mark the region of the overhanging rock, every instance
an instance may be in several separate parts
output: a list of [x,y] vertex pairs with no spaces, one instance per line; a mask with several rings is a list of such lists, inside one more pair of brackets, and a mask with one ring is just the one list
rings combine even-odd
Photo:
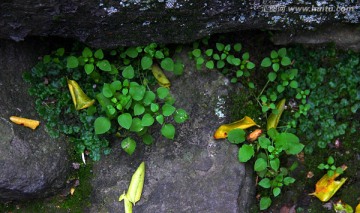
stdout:
[[122,45],[138,45],[152,42],[165,43],[187,43],[210,34],[251,29],[291,31],[292,34],[300,30],[312,30],[330,23],[346,23],[353,24],[359,23],[360,11],[360,2],[355,0],[344,3],[340,1],[321,1],[265,0],[245,1],[223,0],[148,0],[144,1],[136,0],[102,0],[48,1],[14,0],[12,1],[1,1],[0,6],[1,19],[0,24],[0,38],[12,39],[18,41],[22,40],[28,36],[57,36],[76,39],[98,48],[112,48]]

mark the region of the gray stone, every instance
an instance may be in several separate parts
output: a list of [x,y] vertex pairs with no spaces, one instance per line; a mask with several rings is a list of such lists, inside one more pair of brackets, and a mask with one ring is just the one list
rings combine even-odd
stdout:
[[272,41],[277,45],[285,45],[297,43],[310,45],[327,43],[331,42],[336,44],[338,48],[345,49],[351,49],[356,51],[360,51],[360,25],[338,24],[334,24],[332,25],[328,25],[312,31],[301,31],[296,33],[292,32],[283,32],[275,33],[272,37]]
[[251,169],[247,168],[237,160],[237,153],[238,147],[223,140],[214,141],[213,134],[217,127],[230,119],[227,110],[227,95],[236,89],[220,73],[213,71],[197,71],[192,61],[188,61],[186,54],[182,54],[182,60],[185,64],[185,73],[179,77],[172,76],[170,80],[172,81],[171,92],[176,100],[175,105],[180,108],[184,108],[190,115],[190,120],[180,125],[176,125],[177,133],[173,141],[168,140],[161,136],[158,130],[154,131],[155,143],[150,146],[139,145],[133,156],[129,156],[121,150],[119,145],[120,141],[117,141],[112,154],[104,158],[94,166],[95,177],[92,183],[93,187],[91,212],[123,212],[123,202],[118,202],[118,197],[127,188],[133,173],[142,160],[146,165],[146,170],[144,190],[141,199],[134,208],[134,212],[236,212],[248,212],[249,206],[254,197],[254,186]]
[[12,39],[16,41],[22,40],[28,36],[57,36],[76,39],[98,48],[112,48],[122,45],[127,46],[145,44],[152,42],[165,43],[187,43],[210,34],[251,29],[288,31],[295,32],[303,29],[310,30],[332,23],[346,23],[359,24],[360,10],[360,4],[358,0],[350,1],[305,1],[283,0],[249,0],[245,1],[223,0],[199,0],[195,1],[183,0],[106,0],[88,1],[84,0],[64,1],[50,1],[40,0],[35,2],[30,0],[14,0],[12,1],[1,1],[0,6],[0,38]]
[[23,126],[17,125],[9,121],[9,117],[13,115],[35,119],[39,119],[34,108],[33,100],[27,93],[28,85],[23,81],[21,76],[22,72],[34,66],[40,53],[43,54],[45,45],[40,41],[35,42],[19,43],[1,40],[0,43],[0,146],[0,201],[19,200],[23,200],[46,197],[55,193],[65,184],[69,167],[67,158],[66,143],[64,138],[57,140],[49,138],[44,128],[44,124],[41,124],[36,130],[32,130]]

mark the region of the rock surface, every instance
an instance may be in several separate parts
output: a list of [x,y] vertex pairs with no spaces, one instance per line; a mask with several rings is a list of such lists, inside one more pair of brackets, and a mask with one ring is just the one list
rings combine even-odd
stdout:
[[30,0],[14,0],[12,1],[1,1],[0,6],[0,38],[12,39],[16,41],[22,40],[28,36],[57,36],[76,39],[98,48],[113,48],[123,44],[127,46],[145,44],[152,42],[165,43],[187,43],[210,34],[251,29],[267,30],[292,31],[289,35],[302,29],[312,30],[330,23],[345,23],[360,24],[360,1],[320,1],[301,1],[287,0],[261,1],[199,0],[195,1],[183,0],[106,0],[88,1],[84,0],[66,1],[50,1],[40,0],[35,2]]
[[19,200],[25,200],[44,197],[54,194],[63,186],[66,180],[69,168],[67,157],[66,144],[66,140],[55,140],[50,138],[45,131],[44,125],[41,125],[34,131],[28,128],[14,124],[9,121],[9,116],[14,115],[37,119],[39,118],[34,108],[33,100],[27,93],[28,86],[22,79],[21,72],[31,68],[36,63],[38,55],[44,54],[44,44],[40,41],[30,41],[26,43],[17,43],[8,41],[0,40],[0,147],[0,201]]
[[159,135],[159,131],[154,131],[155,143],[151,146],[144,146],[139,144],[133,156],[129,156],[122,151],[119,145],[120,141],[115,143],[112,154],[103,158],[100,162],[96,163],[93,170],[96,175],[92,182],[93,187],[91,212],[124,212],[124,203],[118,201],[118,197],[127,188],[133,173],[143,160],[146,165],[145,184],[142,198],[134,208],[134,212],[197,212],[201,213],[222,212],[248,212],[249,206],[254,197],[254,186],[251,168],[247,168],[237,160],[237,153],[238,147],[222,140],[217,141],[213,140],[213,134],[217,127],[225,122],[229,122],[227,114],[227,96],[236,89],[218,72],[204,71],[197,71],[194,67],[193,62],[186,63],[187,57],[185,53],[181,59],[185,64],[185,70],[183,75],[172,79],[171,92],[176,100],[175,105],[186,110],[190,116],[190,120],[176,127],[177,133],[173,142]]

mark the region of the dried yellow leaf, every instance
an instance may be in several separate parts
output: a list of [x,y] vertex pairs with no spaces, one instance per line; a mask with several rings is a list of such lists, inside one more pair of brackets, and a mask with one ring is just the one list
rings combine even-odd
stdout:
[[[326,174],[316,183],[316,187],[315,192],[314,192],[309,195],[313,195],[317,197],[323,202],[325,202],[329,200],[338,190],[345,182],[348,179],[346,178],[341,178],[340,181],[335,181],[335,177],[336,179],[340,174],[335,172],[334,175],[330,176],[330,177]],[[343,169],[344,170],[348,167],[344,166]]]
[[15,116],[11,116],[10,119],[13,122],[19,125],[22,125],[26,127],[30,128],[34,130],[39,126],[40,122],[40,121],[24,118]]

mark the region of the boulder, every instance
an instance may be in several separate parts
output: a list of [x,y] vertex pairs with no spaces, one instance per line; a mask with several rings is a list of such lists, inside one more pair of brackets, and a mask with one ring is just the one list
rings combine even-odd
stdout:
[[39,118],[34,108],[33,99],[27,94],[28,86],[23,80],[21,76],[22,72],[29,69],[37,63],[37,58],[40,54],[44,54],[45,46],[41,41],[31,41],[24,43],[16,43],[12,41],[8,41],[0,40],[0,107],[0,201],[26,200],[45,197],[49,196],[57,192],[65,184],[69,167],[66,148],[66,142],[64,138],[56,140],[50,138],[46,132],[43,123],[35,130],[9,122],[9,117],[13,115],[37,119]]
[[214,140],[213,135],[214,131],[222,124],[230,121],[229,108],[230,104],[228,96],[238,90],[231,83],[218,72],[206,70],[200,71],[196,70],[192,61],[188,61],[186,53],[182,53],[182,60],[185,64],[184,74],[178,77],[173,76],[169,79],[172,81],[171,92],[176,101],[175,106],[186,110],[191,118],[183,124],[176,125],[176,135],[174,140],[168,140],[161,136],[158,130],[152,132],[155,139],[154,145],[146,146],[138,143],[137,149],[133,155],[129,156],[120,149],[120,141],[115,141],[112,154],[103,158],[94,166],[93,171],[96,175],[92,182],[93,187],[91,212],[124,212],[124,203],[118,201],[119,195],[127,189],[133,173],[143,160],[146,165],[145,183],[143,194],[141,199],[134,208],[134,212],[225,212],[248,212],[250,204],[254,197],[255,187],[252,169],[240,163],[237,158],[238,147],[224,140]]
[[76,39],[98,48],[113,48],[119,46],[143,45],[151,42],[166,43],[188,43],[210,34],[251,29],[289,31],[288,37],[302,30],[313,30],[329,24],[340,23],[358,24],[351,27],[359,27],[360,5],[359,1],[300,1],[286,0],[282,1],[274,0],[239,1],[221,0],[199,0],[195,1],[183,0],[108,0],[88,1],[84,0],[64,1],[50,1],[40,0],[35,2],[30,0],[15,0],[11,1],[1,1],[0,6],[0,38],[12,39],[16,41],[22,40],[28,36],[57,36]]

